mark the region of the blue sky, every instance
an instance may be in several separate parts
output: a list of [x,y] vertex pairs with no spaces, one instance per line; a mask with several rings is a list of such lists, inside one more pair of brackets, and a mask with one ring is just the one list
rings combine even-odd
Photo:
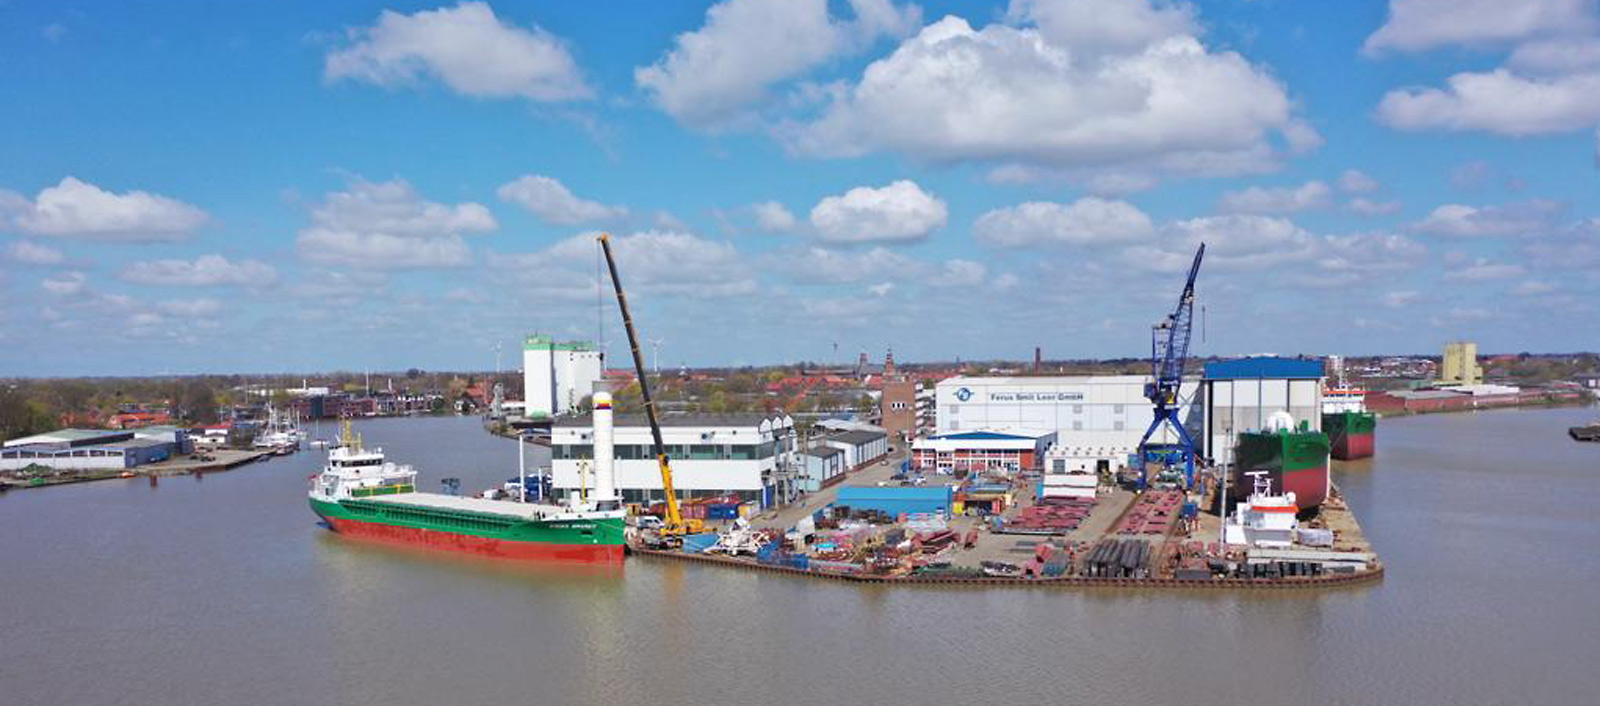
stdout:
[[895,352],[901,360],[1051,357],[1136,356],[1148,350],[1148,326],[1170,310],[1196,243],[1209,245],[1198,294],[1208,316],[1202,354],[1423,352],[1462,337],[1491,352],[1599,349],[1600,213],[1595,197],[1600,121],[1600,9],[1595,0],[1307,1],[1020,0],[992,3],[736,0],[719,3],[111,3],[2,1],[0,16],[0,374],[53,375],[492,368],[498,344],[511,368],[523,333],[605,339],[615,361],[625,352],[613,303],[598,294],[593,233],[612,232],[644,335],[660,339],[664,365],[756,364]]

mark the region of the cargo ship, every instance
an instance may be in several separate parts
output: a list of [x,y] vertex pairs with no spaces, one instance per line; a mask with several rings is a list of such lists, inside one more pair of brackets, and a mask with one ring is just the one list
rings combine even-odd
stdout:
[[1352,460],[1371,457],[1374,452],[1376,416],[1370,412],[1358,411],[1329,412],[1324,411],[1321,416],[1323,429],[1330,441],[1330,453],[1332,457],[1341,460]]
[[1331,355],[1329,362],[1333,370],[1334,385],[1323,392],[1321,403],[1321,428],[1328,436],[1331,444],[1330,453],[1332,457],[1341,460],[1352,460],[1370,457],[1374,454],[1376,416],[1366,410],[1364,401],[1367,391],[1350,387],[1345,380],[1342,358]]
[[1295,506],[1301,511],[1319,507],[1328,496],[1330,488],[1330,443],[1327,434],[1309,428],[1309,424],[1303,422],[1296,428],[1287,413],[1274,413],[1266,430],[1245,432],[1239,435],[1235,452],[1233,488],[1255,488],[1262,493],[1274,495],[1293,494]]
[[625,552],[624,510],[616,497],[612,461],[610,397],[605,393],[595,394],[595,489],[561,504],[529,503],[521,499],[501,500],[417,492],[415,469],[386,460],[381,448],[367,448],[347,426],[340,446],[330,450],[325,468],[311,477],[309,500],[311,508],[334,532],[347,536],[504,559],[589,564],[622,564]]

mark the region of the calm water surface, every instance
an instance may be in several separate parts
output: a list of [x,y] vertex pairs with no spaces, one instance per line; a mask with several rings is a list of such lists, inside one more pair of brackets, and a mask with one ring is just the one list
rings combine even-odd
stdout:
[[[1389,569],[1385,581],[1373,586],[1289,595],[861,587],[638,560],[612,575],[563,575],[350,543],[316,526],[304,498],[305,478],[321,464],[318,451],[195,478],[118,481],[0,494],[0,704],[344,705],[523,704],[1301,704],[1580,704],[1600,696],[1600,445],[1571,443],[1564,429],[1595,417],[1595,411],[1570,409],[1428,416],[1381,422],[1377,459],[1336,469],[1336,476]],[[367,441],[422,469],[428,487],[453,474],[472,490],[516,473],[516,444],[484,435],[474,419],[413,419],[364,422]]]

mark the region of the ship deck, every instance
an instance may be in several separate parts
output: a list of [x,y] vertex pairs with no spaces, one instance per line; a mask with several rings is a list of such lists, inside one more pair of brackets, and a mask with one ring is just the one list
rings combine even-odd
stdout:
[[361,502],[369,502],[494,515],[524,520],[554,519],[571,512],[566,508],[550,505],[526,503],[429,493],[409,493],[361,498]]

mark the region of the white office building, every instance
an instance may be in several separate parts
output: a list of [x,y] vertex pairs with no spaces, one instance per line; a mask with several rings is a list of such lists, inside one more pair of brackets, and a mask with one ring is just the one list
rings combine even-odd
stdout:
[[[674,487],[681,499],[736,494],[743,501],[759,501],[763,507],[773,504],[779,472],[790,468],[796,439],[793,422],[789,417],[754,414],[689,414],[663,416],[660,421],[665,447],[671,460]],[[615,469],[616,485],[624,503],[646,504],[664,499],[663,486],[648,422],[643,414],[616,414],[614,426]],[[552,486],[558,499],[593,488],[593,428],[589,415],[557,418],[552,427]]]
[[547,418],[572,412],[594,392],[595,382],[603,377],[603,357],[591,342],[557,342],[550,336],[535,334],[526,337],[524,349],[525,405],[523,415],[531,419]]
[[[1125,466],[1154,417],[1152,404],[1143,394],[1150,376],[1122,376],[990,377],[954,377],[938,382],[935,394],[937,432],[942,435],[965,431],[1038,430],[1054,431],[1057,450],[1063,459],[1079,459],[1075,466],[1086,464],[1099,470],[1113,471]],[[1180,385],[1180,416],[1198,444],[1202,426],[1200,417],[1204,406],[1193,404],[1200,385],[1198,379]],[[1177,435],[1165,427],[1152,437],[1153,443],[1176,443]]]

